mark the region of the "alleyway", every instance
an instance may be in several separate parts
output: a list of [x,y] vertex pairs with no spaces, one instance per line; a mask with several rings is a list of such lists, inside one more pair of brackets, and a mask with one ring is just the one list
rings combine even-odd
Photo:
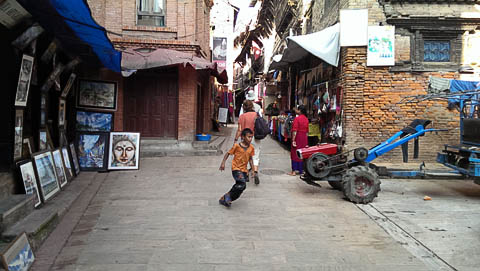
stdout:
[[[391,270],[438,270],[417,258],[397,240],[391,236],[357,206],[344,200],[341,193],[332,189],[326,184],[319,188],[313,187],[285,174],[289,169],[290,162],[288,152],[270,138],[263,142],[261,161],[261,183],[258,187],[250,183],[241,198],[228,209],[218,204],[218,199],[232,184],[231,172],[218,172],[221,156],[197,157],[173,157],[142,159],[139,171],[110,172],[85,211],[58,255],[53,251],[44,247],[38,252],[34,270],[164,270]],[[395,220],[394,209],[403,205],[394,192],[398,187],[393,181],[387,181],[386,194],[381,194],[376,204],[378,209],[385,208]],[[470,198],[477,206],[480,199],[480,190],[472,184],[462,181],[461,185],[470,189]],[[478,219],[468,225],[474,227],[467,237],[473,238],[471,246],[478,248]],[[457,270],[471,270],[479,264],[470,259],[468,265]],[[421,196],[415,195],[411,186],[415,181],[409,181],[410,202]],[[450,235],[442,245],[439,240],[430,244],[434,247],[445,247]],[[59,236],[61,229],[57,228],[46,242]],[[474,259],[475,249],[463,251],[467,259],[469,252]],[[436,216],[429,221],[443,220],[439,209]],[[414,233],[423,229],[410,225]],[[229,147],[232,143],[231,137],[226,143]],[[408,206],[411,213],[416,207]],[[436,183],[429,182],[430,189]]]

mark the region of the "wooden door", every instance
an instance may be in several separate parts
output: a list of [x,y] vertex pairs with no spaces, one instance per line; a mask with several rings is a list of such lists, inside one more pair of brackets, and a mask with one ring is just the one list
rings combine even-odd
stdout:
[[169,138],[173,139],[177,138],[178,100],[178,92],[177,75],[174,73],[154,73],[156,74],[139,73],[127,79],[125,94],[125,131],[140,132],[143,137],[154,137]]

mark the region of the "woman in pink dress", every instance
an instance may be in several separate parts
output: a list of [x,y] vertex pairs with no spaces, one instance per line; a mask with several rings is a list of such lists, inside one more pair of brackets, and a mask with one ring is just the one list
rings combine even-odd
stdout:
[[299,159],[296,153],[297,149],[305,148],[308,144],[308,138],[309,122],[306,116],[306,109],[302,104],[295,110],[298,116],[294,119],[292,127],[291,146],[291,154],[292,168],[292,172],[286,174],[293,176],[295,176],[298,171],[298,175],[303,173],[303,160]]

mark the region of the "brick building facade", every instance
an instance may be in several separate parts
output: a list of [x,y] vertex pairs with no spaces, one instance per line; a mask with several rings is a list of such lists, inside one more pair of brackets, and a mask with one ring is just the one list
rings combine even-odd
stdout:
[[[281,54],[285,44],[285,37],[291,34],[296,35],[313,33],[322,30],[339,22],[340,9],[368,9],[368,26],[389,25],[395,26],[395,66],[367,66],[367,46],[341,47],[339,66],[333,68],[334,82],[343,89],[343,141],[349,149],[362,146],[370,148],[385,140],[417,118],[431,120],[433,128],[448,128],[448,132],[426,135],[420,139],[420,160],[431,161],[436,160],[436,153],[442,149],[444,144],[455,144],[459,142],[459,111],[447,109],[447,103],[442,101],[426,101],[418,103],[400,103],[403,97],[426,94],[430,76],[452,79],[467,79],[458,71],[461,66],[468,65],[478,71],[478,59],[472,59],[472,40],[478,40],[478,27],[480,23],[480,15],[474,6],[474,2],[453,1],[438,1],[430,2],[389,0],[385,1],[369,0],[365,1],[349,0],[314,0],[310,1],[281,1],[287,8],[277,11],[276,23],[277,31],[276,53]],[[298,88],[297,81],[301,73],[319,64],[311,57],[289,66],[290,88],[293,96]],[[428,42],[437,42],[446,44],[449,49],[447,61],[432,61],[424,59],[424,45]],[[399,148],[382,157],[378,161],[402,161],[401,151]],[[289,20],[288,13],[294,14]],[[309,5],[302,7],[302,2]]]
[[[210,38],[210,9],[213,3],[209,0],[195,1],[161,0],[123,0],[119,1],[103,0],[88,0],[92,15],[96,21],[107,29],[108,36],[117,50],[122,51],[128,48],[147,48],[151,49],[162,48],[180,51],[210,60],[209,42]],[[174,123],[174,137],[170,132],[166,137],[164,133],[152,132],[150,127],[144,126],[156,126],[155,122],[142,125],[126,119],[127,111],[159,111],[158,107],[163,106],[161,102],[152,106],[147,96],[142,96],[144,100],[138,101],[142,108],[133,108],[126,98],[138,85],[133,86],[131,82],[142,76],[146,71],[140,70],[135,74],[129,77],[124,77],[106,70],[96,71],[82,70],[80,77],[89,79],[113,81],[117,82],[118,91],[117,110],[114,117],[114,131],[148,131],[148,137],[167,138],[183,141],[192,141],[196,133],[208,132],[211,128],[210,116],[212,108],[210,87],[213,82],[210,73],[196,70],[190,66],[179,65],[166,70],[176,74],[177,90],[177,100],[175,109],[176,119]],[[162,80],[159,76],[157,86],[162,86]],[[166,120],[160,120],[158,125],[163,126]],[[158,5],[157,10],[152,11],[152,5]],[[143,17],[156,18],[155,20],[143,19]],[[153,86],[143,86],[148,89]],[[164,115],[163,110],[158,115]],[[159,74],[164,70],[159,69]],[[145,118],[153,118],[152,115]],[[148,14],[144,16],[140,14]]]

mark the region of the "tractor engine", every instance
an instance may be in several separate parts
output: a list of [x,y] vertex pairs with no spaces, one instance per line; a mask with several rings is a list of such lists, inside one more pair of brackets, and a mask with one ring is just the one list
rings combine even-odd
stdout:
[[341,153],[341,148],[336,144],[327,143],[323,143],[315,146],[303,148],[297,150],[297,156],[304,161],[304,166],[306,178],[317,179],[322,179],[328,176],[335,175],[335,171],[340,171],[344,169],[341,165],[345,164],[347,160],[346,156],[337,154]]

